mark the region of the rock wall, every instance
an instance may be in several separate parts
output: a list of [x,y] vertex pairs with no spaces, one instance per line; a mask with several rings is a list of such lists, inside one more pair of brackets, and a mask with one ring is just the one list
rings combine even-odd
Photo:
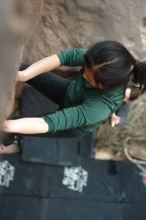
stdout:
[[[27,0],[23,1],[17,0],[5,0],[0,2],[0,129],[3,123],[3,122],[10,114],[12,110],[14,98],[16,81],[17,77],[17,71],[22,57],[22,53],[25,43],[33,29],[36,25],[39,19],[41,12],[43,0]],[[1,136],[1,131],[0,134]]]
[[134,54],[139,56],[144,57],[146,53],[146,1],[144,0],[137,1],[137,0],[76,0],[45,0],[44,9],[41,19],[39,24],[25,48],[24,55],[24,61],[31,63],[37,60],[53,53],[64,48],[75,47],[88,47],[93,43],[100,40],[117,40],[125,44]]

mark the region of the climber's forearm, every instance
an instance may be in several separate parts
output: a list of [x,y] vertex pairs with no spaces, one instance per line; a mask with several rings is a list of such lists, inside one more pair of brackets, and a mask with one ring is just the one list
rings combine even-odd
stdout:
[[60,66],[60,61],[57,55],[55,53],[54,55],[44,58],[28,67],[28,68],[22,71],[18,71],[18,81],[25,82],[42,73],[50,71]]
[[48,132],[48,124],[43,120],[45,119],[39,118],[20,118],[22,119],[10,120],[6,120],[3,124],[3,128],[1,129],[5,132],[12,133],[29,134],[37,134],[44,133]]

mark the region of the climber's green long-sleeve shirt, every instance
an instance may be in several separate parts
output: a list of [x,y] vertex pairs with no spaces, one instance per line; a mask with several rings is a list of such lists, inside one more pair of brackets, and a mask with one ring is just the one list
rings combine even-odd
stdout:
[[[77,79],[69,83],[64,101],[64,108],[56,112],[42,117],[47,122],[48,126],[48,132],[53,132],[64,130],[72,130],[74,133],[79,134],[90,132],[98,128],[100,124],[108,119],[112,113],[116,111],[119,108],[123,101],[124,95],[124,85],[116,89],[108,91],[104,93],[100,90],[99,90],[92,86],[83,78],[82,73],[79,73]],[[88,50],[79,48],[73,48],[75,49],[64,50],[57,54],[62,65],[67,66],[82,66],[84,58],[84,54]]]

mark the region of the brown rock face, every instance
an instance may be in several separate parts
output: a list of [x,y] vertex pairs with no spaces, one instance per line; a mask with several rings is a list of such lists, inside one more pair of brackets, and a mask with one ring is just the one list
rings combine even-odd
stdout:
[[27,0],[23,1],[17,0],[8,0],[4,1],[0,1],[0,127],[3,120],[10,114],[13,104],[14,93],[16,81],[16,77],[17,73],[20,63],[22,55],[23,48],[33,28],[38,21],[42,6],[42,0]]
[[24,57],[24,61],[31,63],[41,58],[57,51],[64,48],[75,47],[87,47],[93,43],[100,40],[106,40],[108,39],[117,40],[125,44],[134,54],[138,55],[142,55],[146,53],[146,4],[145,0],[138,1],[134,0],[92,0],[88,1],[84,0],[71,0],[73,1],[65,0],[45,0],[44,11],[39,25],[29,41],[25,50]]

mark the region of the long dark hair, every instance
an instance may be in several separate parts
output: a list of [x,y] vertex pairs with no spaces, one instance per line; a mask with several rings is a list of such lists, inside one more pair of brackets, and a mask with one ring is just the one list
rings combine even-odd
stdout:
[[126,86],[130,79],[132,83],[134,83],[138,84],[141,91],[141,92],[145,90],[146,90],[146,62],[141,62],[135,59],[133,55],[120,43],[116,41],[103,41],[97,43],[87,50],[87,51],[84,57],[84,68],[87,68],[91,70],[91,71],[94,75],[95,82],[98,84],[100,82],[104,88],[109,89],[115,88],[124,85]]

